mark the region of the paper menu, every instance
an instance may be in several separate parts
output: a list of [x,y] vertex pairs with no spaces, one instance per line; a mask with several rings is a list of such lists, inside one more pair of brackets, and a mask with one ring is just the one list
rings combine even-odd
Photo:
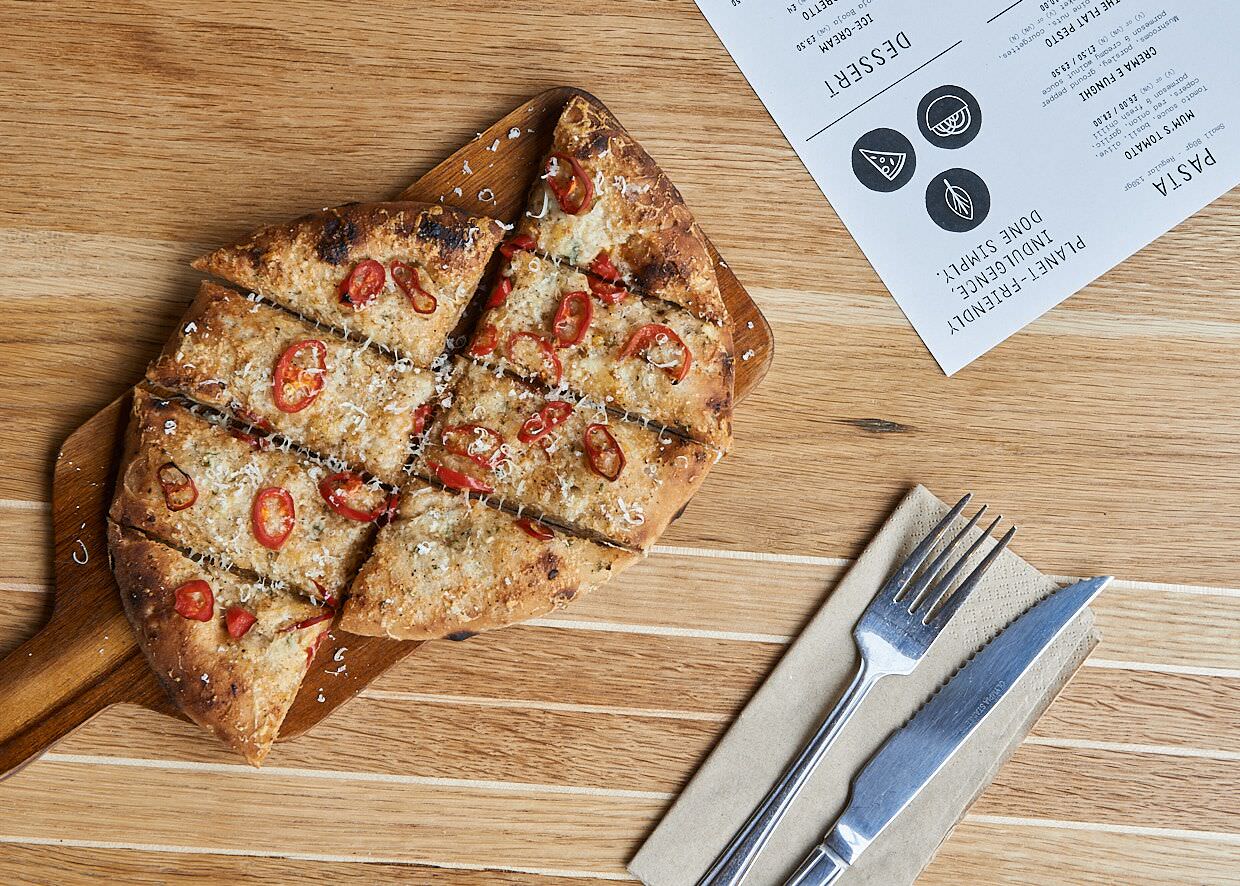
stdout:
[[1240,3],[1228,0],[816,0],[697,0],[698,5],[944,371],[952,374],[1240,182],[1240,67],[1234,60],[1240,29]]

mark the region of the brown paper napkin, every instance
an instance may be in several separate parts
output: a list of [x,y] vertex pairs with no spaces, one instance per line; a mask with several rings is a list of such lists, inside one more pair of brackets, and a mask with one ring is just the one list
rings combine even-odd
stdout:
[[[692,886],[747,817],[851,680],[858,660],[851,629],[879,587],[950,507],[920,486],[909,493],[771,673],[632,860],[628,869],[650,886]],[[1057,585],[1012,553],[1004,553],[911,676],[882,680],[837,739],[837,743],[805,787],[750,872],[746,886],[782,883],[845,807],[851,778],[893,730],[901,725],[968,657],[997,631]],[[912,883],[942,842],[1098,642],[1091,611],[1084,611],[993,711],[984,725],[891,826],[872,844],[841,882],[885,886]]]

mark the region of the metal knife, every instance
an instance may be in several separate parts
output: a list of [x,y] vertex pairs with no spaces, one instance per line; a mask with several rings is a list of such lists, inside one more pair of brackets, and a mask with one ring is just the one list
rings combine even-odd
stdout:
[[822,886],[836,882],[883,830],[904,810],[988,717],[995,706],[1056,640],[1066,627],[1111,581],[1110,575],[1084,580],[1041,599],[1002,630],[934,694],[905,725],[893,733],[853,780],[849,804],[819,845],[812,850],[785,886]]

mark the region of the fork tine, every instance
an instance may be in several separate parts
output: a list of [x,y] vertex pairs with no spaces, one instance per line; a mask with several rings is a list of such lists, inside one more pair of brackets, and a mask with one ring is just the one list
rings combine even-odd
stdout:
[[[1017,527],[1012,526],[987,554],[936,613],[933,606],[927,613],[926,624],[933,620],[940,620],[943,625],[952,618],[970,594],[979,584],[994,561],[1007,546],[1017,531]],[[997,519],[979,541],[984,540],[998,522]],[[950,590],[950,584],[944,588],[944,595]],[[936,607],[942,600],[941,596],[936,603]],[[964,563],[967,559],[967,555],[960,562]]]
[[960,514],[972,498],[972,493],[966,493],[915,548],[880,591],[880,596],[889,595],[893,601],[899,601],[904,591],[941,536]]
[[915,613],[927,595],[927,591],[947,565],[952,553],[959,544],[976,525],[987,509],[987,505],[983,505],[968,522],[943,549],[910,587],[907,595],[909,615]]

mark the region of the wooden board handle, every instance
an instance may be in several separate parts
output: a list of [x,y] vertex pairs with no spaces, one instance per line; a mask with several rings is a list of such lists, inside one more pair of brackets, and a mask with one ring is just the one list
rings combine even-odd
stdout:
[[[118,700],[116,690],[117,685],[158,690],[143,657],[133,641],[131,629],[119,611],[105,624],[85,627],[79,622],[54,617],[47,627],[0,661],[0,779],[8,776],[51,747],[56,742]],[[142,702],[136,691],[125,699]]]

